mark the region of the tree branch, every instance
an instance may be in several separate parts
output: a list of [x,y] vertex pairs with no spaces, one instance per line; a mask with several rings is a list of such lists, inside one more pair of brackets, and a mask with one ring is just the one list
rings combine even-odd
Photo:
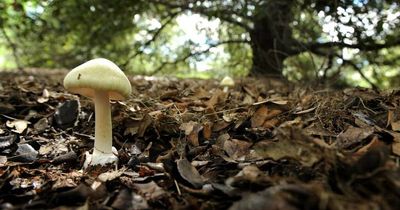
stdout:
[[341,65],[348,65],[352,67],[356,70],[367,83],[371,85],[371,86],[374,90],[378,90],[380,88],[376,85],[369,79],[365,75],[362,71],[361,68],[358,67],[355,63],[350,60],[347,60],[343,59],[343,64]]
[[336,53],[328,52],[330,53],[328,53],[318,50],[320,49],[316,49],[312,51],[314,53],[321,56],[331,56],[337,57],[343,60],[343,62],[341,65],[341,66],[345,66],[346,65],[350,66],[361,75],[362,78],[369,84],[370,84],[373,89],[377,90],[380,88],[375,84],[363,73],[361,68],[357,66],[358,65],[353,62],[354,61],[343,59],[344,58]]
[[135,58],[137,56],[143,54],[145,48],[149,46],[151,43],[155,41],[168,24],[172,22],[172,20],[180,13],[176,12],[174,13],[172,13],[167,20],[167,21],[164,22],[159,29],[157,29],[150,40],[146,41],[142,46],[142,50],[139,49],[136,53],[130,56],[129,55],[127,59],[122,65],[122,67],[125,68],[130,64],[131,60]]
[[247,43],[250,41],[244,40],[228,40],[224,41],[221,41],[217,43],[213,44],[210,44],[209,47],[204,50],[200,51],[190,52],[184,56],[174,61],[166,61],[162,62],[160,66],[156,68],[153,72],[150,73],[150,75],[153,75],[158,73],[163,70],[164,67],[168,65],[175,65],[181,62],[184,62],[189,58],[193,56],[199,55],[207,53],[213,48],[217,47],[221,45],[228,44],[232,44]]
[[383,44],[376,43],[368,44],[364,44],[363,41],[359,41],[361,42],[357,44],[348,44],[341,42],[332,42],[318,43],[304,44],[303,46],[307,49],[311,50],[315,49],[328,48],[336,47],[345,48],[359,49],[365,51],[374,51],[382,49],[400,45],[400,39],[397,40],[392,42],[388,42]]
[[215,17],[227,22],[228,22],[241,27],[247,31],[249,31],[253,29],[248,25],[236,19],[231,15],[232,13],[242,18],[243,19],[251,19],[247,16],[244,16],[240,13],[229,10],[229,12],[226,12],[220,8],[218,8],[215,10],[210,10],[210,8],[202,7],[190,7],[189,5],[189,1],[185,4],[171,3],[171,1],[157,0],[149,0],[155,3],[160,4],[172,9],[180,8],[181,9],[190,11],[204,15],[208,17]]
[[23,68],[20,62],[19,57],[17,53],[17,47],[16,45],[11,39],[8,35],[3,25],[1,25],[0,29],[4,37],[12,51],[13,56],[18,69],[18,70],[23,71]]

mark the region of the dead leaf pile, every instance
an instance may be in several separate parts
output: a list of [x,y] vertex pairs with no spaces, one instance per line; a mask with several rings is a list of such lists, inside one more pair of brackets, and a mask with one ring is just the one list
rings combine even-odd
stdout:
[[66,71],[54,71],[32,70],[29,74],[1,73],[0,89],[0,209],[111,209],[292,209],[397,209],[400,205],[400,172],[399,168],[400,148],[400,91],[374,91],[369,89],[321,90],[280,85],[276,86],[254,78],[236,80],[236,85],[225,92],[217,80],[206,80],[145,77],[130,77],[134,92],[127,101],[112,102],[113,144],[118,149],[119,161],[117,169],[95,167],[86,171],[82,170],[84,152],[93,149],[94,129],[94,108],[90,99],[68,93],[61,85]]

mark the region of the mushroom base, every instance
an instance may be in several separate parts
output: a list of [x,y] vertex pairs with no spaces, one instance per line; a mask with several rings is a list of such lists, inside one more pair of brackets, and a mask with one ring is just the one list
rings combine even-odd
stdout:
[[118,157],[115,155],[118,154],[116,148],[112,147],[112,149],[113,153],[109,153],[107,154],[100,151],[95,148],[94,149],[93,154],[91,154],[88,152],[85,153],[86,158],[83,166],[84,169],[88,167],[89,166],[101,165],[103,166],[108,164],[117,163],[118,161]]

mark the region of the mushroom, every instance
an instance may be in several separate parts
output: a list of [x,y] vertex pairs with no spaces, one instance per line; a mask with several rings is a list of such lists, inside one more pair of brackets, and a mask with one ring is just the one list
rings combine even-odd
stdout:
[[227,93],[226,92],[228,91],[229,87],[233,87],[235,84],[234,80],[231,77],[227,76],[226,76],[221,80],[220,85],[221,86],[225,88],[223,88],[223,92]]
[[119,100],[127,98],[131,93],[131,84],[125,75],[117,65],[107,59],[101,58],[97,58],[82,64],[71,70],[65,77],[63,82],[65,87],[68,91],[82,95],[93,99],[95,107],[95,138],[93,154],[86,153],[86,159],[84,164],[84,168],[90,165],[105,165],[110,163],[114,163],[118,162],[117,151],[112,145],[112,128],[110,104],[110,100]]

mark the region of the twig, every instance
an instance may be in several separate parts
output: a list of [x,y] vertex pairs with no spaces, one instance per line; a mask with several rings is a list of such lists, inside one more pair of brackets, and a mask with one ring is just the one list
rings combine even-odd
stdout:
[[181,195],[181,191],[179,185],[175,179],[174,178],[174,183],[176,187],[178,194],[179,195]]

